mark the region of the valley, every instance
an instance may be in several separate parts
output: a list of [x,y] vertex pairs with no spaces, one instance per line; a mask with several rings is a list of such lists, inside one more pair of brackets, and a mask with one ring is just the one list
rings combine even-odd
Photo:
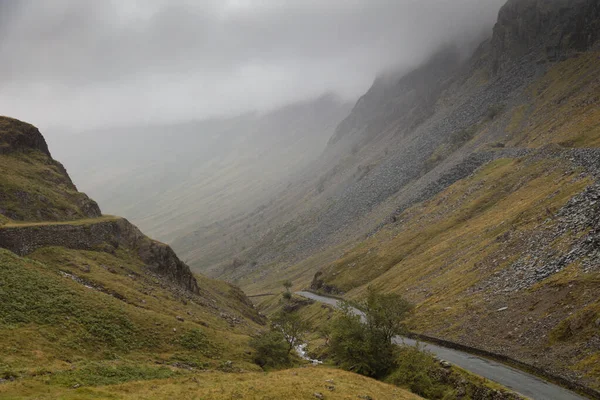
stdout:
[[[131,56],[109,57],[116,65],[94,78],[102,91],[74,81],[51,93],[49,83],[22,87],[61,96],[74,85],[81,89],[72,117],[41,132],[35,126],[16,118],[0,116],[0,399],[373,399],[568,400],[600,397],[600,0],[509,0],[493,9],[496,21],[481,31],[470,18],[454,16],[462,34],[438,22],[418,45],[390,54],[375,69],[359,50],[384,48],[384,28],[390,3],[296,4],[292,1],[274,5],[206,4],[191,13],[187,5],[106,9],[111,21],[137,16],[106,41],[122,36]],[[111,81],[111,73],[131,62],[180,27],[183,33],[166,47],[195,40],[193,46],[138,67],[133,77]],[[344,23],[330,24],[348,17],[347,25],[368,24],[352,44],[331,56],[337,72],[312,65],[294,65],[295,56],[326,57],[326,43],[343,44]],[[289,47],[264,44],[283,33],[255,18],[284,20],[287,14],[317,21],[313,38],[304,25]],[[199,26],[249,33],[196,49],[204,32],[190,33]],[[83,93],[113,110],[103,95],[124,89],[120,112],[94,114]],[[378,71],[369,87],[356,96],[363,68]],[[184,68],[167,80],[170,90],[157,96],[169,64]],[[232,53],[251,63],[229,69],[210,64],[233,62]],[[227,76],[219,98],[208,96],[222,73]],[[128,102],[139,84],[148,90],[138,103]],[[144,108],[145,100],[162,101],[165,95],[170,106]],[[342,77],[354,83],[337,92],[330,87]],[[138,27],[170,28],[155,37]],[[47,118],[52,112],[33,107],[27,111]],[[261,64],[272,57],[282,63],[272,69]],[[58,53],[80,50],[89,46],[64,46]],[[461,6],[447,8],[448,21]],[[176,23],[154,20],[177,15]],[[47,26],[48,37],[63,31]],[[398,35],[398,47],[410,41]],[[460,11],[482,10],[473,4]],[[322,24],[330,34],[318,36]],[[187,85],[178,79],[195,76]]]

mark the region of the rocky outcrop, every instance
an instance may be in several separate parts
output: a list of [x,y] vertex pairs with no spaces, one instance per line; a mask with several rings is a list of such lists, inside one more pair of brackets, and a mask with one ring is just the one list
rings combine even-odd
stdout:
[[600,30],[600,2],[596,0],[510,0],[501,8],[491,43],[492,47],[491,66],[493,72],[497,73],[507,69],[512,62],[527,55],[531,55],[535,57],[544,56],[553,61],[570,56],[574,52],[588,50],[597,42]]
[[170,247],[162,243],[149,239],[140,230],[125,219],[108,219],[88,224],[78,223],[42,224],[4,227],[0,228],[0,247],[5,248],[19,255],[24,256],[33,252],[38,248],[50,246],[59,246],[74,249],[113,252],[120,248],[135,250],[150,272],[156,273],[161,276],[193,293],[198,293],[199,289],[197,282],[187,265],[181,261]]
[[38,129],[34,126],[12,118],[0,116],[0,154],[7,154],[17,152],[36,150],[41,152],[50,157],[51,157],[46,141]]
[[0,157],[2,157],[2,174],[0,178],[0,214],[17,221],[52,221],[71,220],[79,218],[96,218],[102,216],[98,204],[76,188],[63,165],[52,158],[44,138],[37,128],[27,123],[7,117],[0,117]]

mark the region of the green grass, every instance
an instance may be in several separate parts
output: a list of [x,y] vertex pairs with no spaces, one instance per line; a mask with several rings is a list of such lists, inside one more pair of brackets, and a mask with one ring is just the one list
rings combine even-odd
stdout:
[[110,215],[104,215],[97,218],[84,218],[75,220],[63,221],[44,221],[30,222],[14,221],[6,222],[2,227],[10,228],[13,227],[32,227],[37,226],[60,225],[70,225],[75,226],[86,225],[90,225],[103,222],[116,221],[124,218]]
[[[19,381],[29,381],[39,376],[46,376],[50,385],[68,385],[72,382],[88,385],[121,383],[129,380],[166,378],[174,375],[163,369],[156,369],[156,364],[191,366],[197,369],[218,369],[224,360],[232,360],[237,368],[248,370],[258,369],[247,354],[250,335],[260,327],[253,319],[258,320],[256,313],[236,288],[224,283],[203,290],[202,297],[192,300],[171,291],[156,278],[145,275],[143,264],[132,250],[119,249],[115,255],[101,252],[81,251],[55,247],[39,249],[28,258],[19,257],[5,250],[0,250],[0,340],[0,372]],[[222,315],[235,316],[240,324],[234,325]],[[207,285],[211,280],[201,279]]]
[[598,73],[598,59],[600,52],[590,52],[557,64],[550,69],[545,76],[535,82],[529,89],[530,102],[514,109],[509,129],[512,136],[510,144],[515,146],[530,147],[541,147],[551,143],[555,143],[568,147],[600,147],[600,98],[598,94],[600,90],[600,84],[597,79]]
[[31,221],[59,220],[85,218],[86,214],[81,207],[87,200],[85,195],[78,192],[69,179],[63,172],[62,166],[41,152],[32,150],[30,151],[0,155],[0,169],[2,173],[0,177],[0,198],[2,202],[3,214],[14,220]]
[[[308,399],[315,398],[314,393],[321,393],[329,400],[355,399],[359,396],[381,400],[416,400],[421,398],[395,386],[347,372],[325,367],[309,367],[265,373],[261,372],[241,373],[207,372],[176,376],[166,379],[130,382],[107,386],[97,386],[98,383],[108,379],[99,377],[94,382],[96,386],[83,386],[76,389],[62,385],[47,385],[42,377],[26,383],[18,382],[0,385],[0,398],[19,400],[33,397],[40,400],[59,399],[63,400],[114,399],[139,400],[152,399],[201,399],[220,400],[243,399],[253,400],[266,399]],[[126,375],[134,374],[145,378],[149,376],[147,371],[140,375],[135,371],[127,371]],[[116,375],[120,376],[124,373],[120,371]]]
[[58,385],[66,387],[81,386],[99,386],[114,385],[132,381],[138,381],[170,378],[184,373],[165,367],[154,367],[136,364],[131,365],[123,364],[109,364],[105,363],[91,362],[78,369],[64,371],[51,375],[48,383],[51,385]]

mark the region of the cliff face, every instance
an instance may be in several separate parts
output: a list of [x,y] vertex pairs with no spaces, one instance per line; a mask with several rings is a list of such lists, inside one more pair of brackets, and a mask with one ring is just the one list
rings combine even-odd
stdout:
[[506,70],[511,63],[527,55],[534,57],[547,56],[553,61],[566,57],[575,52],[585,51],[593,47],[597,41],[600,30],[600,2],[596,0],[509,0],[499,13],[498,21],[495,26],[492,41],[491,69],[495,73]]

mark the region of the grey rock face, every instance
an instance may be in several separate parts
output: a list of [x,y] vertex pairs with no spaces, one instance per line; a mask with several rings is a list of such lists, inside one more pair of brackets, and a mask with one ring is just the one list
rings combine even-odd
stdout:
[[574,52],[588,50],[597,42],[600,29],[600,2],[596,0],[510,0],[500,9],[498,21],[493,30],[491,66],[493,72],[497,73],[503,70],[513,61],[527,55],[547,57],[552,61],[567,57]]

